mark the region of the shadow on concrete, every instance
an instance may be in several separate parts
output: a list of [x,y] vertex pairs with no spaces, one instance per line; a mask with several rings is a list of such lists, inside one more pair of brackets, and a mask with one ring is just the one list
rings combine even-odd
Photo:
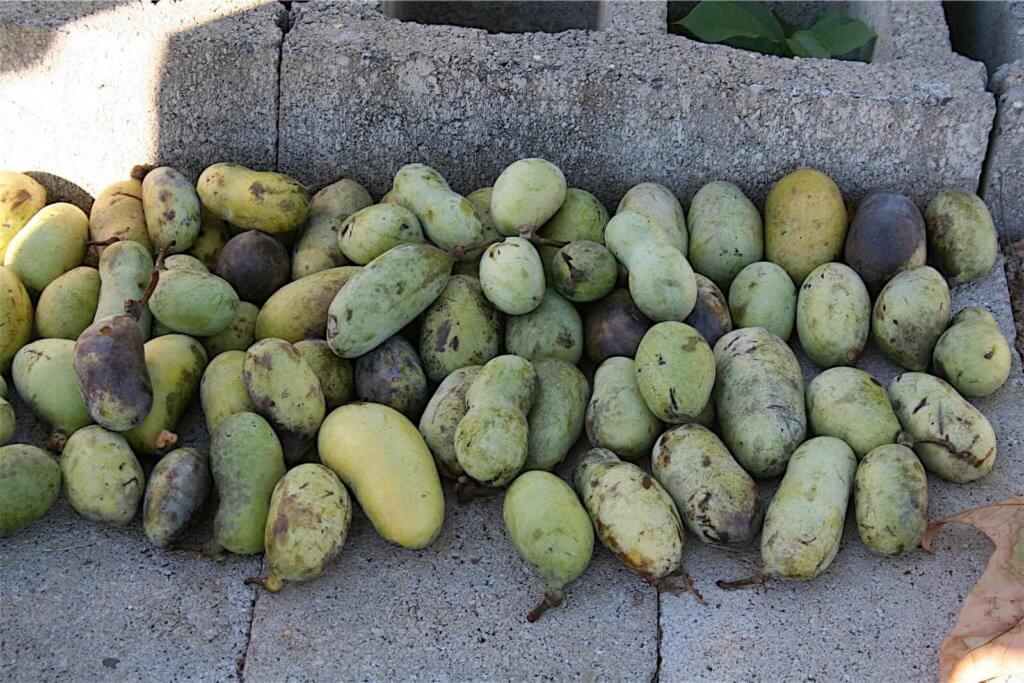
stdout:
[[556,33],[568,30],[598,30],[607,27],[607,1],[580,0],[567,2],[558,0],[532,1],[454,1],[384,0],[381,7],[382,14],[404,21],[428,24],[450,25],[484,29],[491,33],[543,32]]
[[984,62],[990,77],[999,66],[1013,61],[1019,58],[1020,45],[1024,40],[1014,32],[1015,27],[1011,17],[1014,10],[1013,3],[1005,2],[983,2],[958,0],[942,2],[949,29],[952,47],[957,52],[972,59]]
[[171,165],[195,180],[203,168],[220,160],[268,170],[276,168],[280,62],[282,41],[287,28],[288,10],[284,3],[267,1],[239,11],[221,14],[214,19],[170,35],[167,41],[161,70],[161,78],[154,97],[158,132],[153,163]]
[[[35,66],[45,59],[51,48],[57,34],[65,24],[71,23],[92,15],[114,10],[121,6],[130,4],[131,0],[106,0],[94,2],[45,2],[45,19],[37,22],[0,22],[0,45],[5,43],[14,44],[16,39],[19,45],[24,46],[14,56],[9,52],[3,52],[4,59],[0,61],[0,75],[10,71],[27,69]],[[0,2],[0,15],[35,14],[40,9],[27,2]],[[19,36],[11,35],[14,30],[23,30],[27,24],[34,35],[32,41],[25,41]]]
[[66,202],[76,205],[88,214],[91,210],[94,198],[90,192],[66,178],[43,171],[22,171],[27,175],[31,177],[47,188],[47,203]]

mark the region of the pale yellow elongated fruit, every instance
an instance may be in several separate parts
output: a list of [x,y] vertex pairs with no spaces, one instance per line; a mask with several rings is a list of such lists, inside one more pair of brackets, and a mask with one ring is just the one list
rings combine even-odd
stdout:
[[561,170],[549,161],[538,158],[519,159],[504,169],[495,182],[491,198],[491,215],[499,232],[507,236],[516,236],[523,227],[533,230],[541,227],[561,206],[566,196],[567,187],[565,178]]
[[0,171],[0,260],[2,260],[8,244],[17,232],[21,230],[37,211],[45,206],[47,193],[45,187],[29,176],[24,174],[12,171]]
[[321,461],[335,472],[352,491],[363,510],[377,531],[385,540],[407,548],[416,549],[430,545],[440,533],[444,519],[444,500],[439,477],[433,458],[416,426],[398,411],[378,404],[355,403],[340,407],[326,417],[319,432],[318,447]]
[[199,198],[205,207],[220,218],[235,226],[248,230],[255,229],[275,235],[289,233],[299,228],[306,219],[310,206],[310,194],[307,188],[294,179],[281,173],[256,171],[236,164],[218,163],[205,169],[200,176],[196,187]]
[[66,203],[57,203],[45,207],[34,215],[24,227],[13,236],[4,255],[4,265],[15,273],[29,291],[39,293],[52,281],[64,273],[82,264],[85,254],[89,228],[88,219],[79,207]]

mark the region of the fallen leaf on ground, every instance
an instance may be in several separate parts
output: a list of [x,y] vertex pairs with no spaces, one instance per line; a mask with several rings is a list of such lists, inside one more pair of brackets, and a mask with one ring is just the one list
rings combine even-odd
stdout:
[[976,683],[1000,676],[1024,673],[1024,497],[1015,497],[991,505],[973,509],[931,522],[921,544],[926,551],[931,552],[935,538],[945,525],[953,523],[969,524],[982,532],[996,545],[984,573],[964,600],[955,625],[943,641],[939,653],[939,673],[941,683]]

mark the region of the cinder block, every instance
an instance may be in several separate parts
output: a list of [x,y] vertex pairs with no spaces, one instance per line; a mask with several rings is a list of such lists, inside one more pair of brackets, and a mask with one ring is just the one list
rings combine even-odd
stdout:
[[0,3],[0,168],[43,172],[59,198],[81,190],[94,195],[111,182],[126,177],[134,163],[165,163],[194,176],[208,163],[224,159],[270,168],[276,163],[277,76],[284,6],[265,0],[235,0],[219,2],[64,2]]
[[1024,148],[1024,2],[948,2],[946,6],[956,49],[985,63],[990,74],[989,89],[996,94],[998,108],[981,185],[981,191],[1004,238],[1012,242],[1024,239],[1024,171],[1021,167],[1021,153]]
[[522,156],[543,156],[562,166],[571,184],[593,190],[612,207],[628,187],[645,179],[666,183],[686,202],[703,183],[716,179],[734,180],[759,201],[776,178],[803,164],[826,170],[853,199],[875,185],[896,188],[924,202],[942,186],[977,186],[995,108],[982,66],[951,52],[940,3],[848,3],[847,10],[871,24],[879,35],[873,62],[785,59],[699,43],[668,33],[665,3],[607,3],[603,25],[592,30],[516,33],[404,21],[391,3],[337,3],[294,4],[292,28],[285,36],[282,61],[279,168],[317,187],[345,174],[367,183],[376,195],[384,194],[397,167],[410,161],[433,164],[463,193],[491,182],[506,164]]

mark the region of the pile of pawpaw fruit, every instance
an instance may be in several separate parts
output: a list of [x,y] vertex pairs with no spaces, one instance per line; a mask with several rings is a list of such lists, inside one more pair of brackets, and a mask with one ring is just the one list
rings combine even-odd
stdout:
[[[924,209],[896,191],[872,190],[853,208],[828,176],[811,168],[792,171],[771,187],[762,213],[732,182],[710,182],[694,195],[687,214],[668,187],[646,182],[626,191],[613,215],[588,191],[568,187],[560,168],[536,157],[512,162],[491,185],[461,196],[429,165],[406,164],[378,204],[359,183],[346,178],[313,193],[290,176],[217,162],[194,182],[172,167],[138,167],[98,195],[89,215],[70,203],[47,203],[47,189],[25,174],[0,171],[0,368],[24,402],[53,431],[48,443],[0,446],[0,537],[13,533],[45,515],[62,491],[77,514],[98,522],[127,525],[140,513],[147,538],[161,548],[177,540],[209,504],[215,506],[212,550],[266,556],[262,585],[270,591],[326,572],[345,544],[355,502],[386,542],[421,549],[436,540],[446,517],[442,479],[453,481],[457,499],[503,494],[507,538],[547,586],[530,620],[562,602],[565,586],[586,571],[596,538],[650,584],[690,584],[681,568],[685,538],[717,546],[746,546],[760,533],[763,569],[754,578],[809,579],[826,569],[836,555],[850,501],[861,540],[873,551],[893,556],[916,548],[927,525],[927,474],[961,484],[989,474],[998,448],[989,420],[968,401],[999,390],[1010,374],[1011,350],[990,312],[976,306],[953,312],[949,286],[986,276],[998,258],[996,231],[985,204],[971,192],[942,191]],[[178,442],[177,423],[198,399],[210,434],[209,454]],[[886,386],[856,365],[869,341],[905,371]],[[17,420],[10,403],[0,398],[0,443],[11,441]],[[791,341],[821,370],[807,385]],[[765,506],[754,479],[780,479],[777,493]]]

